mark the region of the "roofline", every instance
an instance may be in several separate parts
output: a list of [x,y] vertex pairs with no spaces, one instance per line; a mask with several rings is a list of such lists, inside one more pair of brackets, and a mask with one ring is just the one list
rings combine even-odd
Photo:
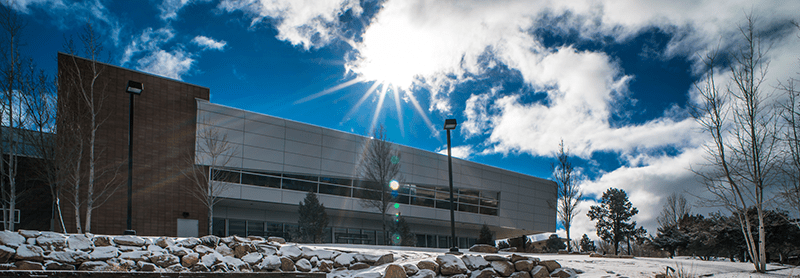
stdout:
[[[163,76],[145,72],[124,67],[106,63],[97,61],[94,62],[107,66],[125,70],[130,71],[141,74],[151,76],[156,78],[160,78],[170,80],[170,81],[180,83],[191,86],[198,87],[210,90],[210,88],[203,86],[198,85],[175,79],[168,77]],[[59,55],[63,55],[81,59],[88,61],[92,61],[91,60],[75,55],[59,51],[57,52]]]
[[[370,137],[349,132],[326,127],[319,126],[314,124],[306,123],[294,120],[288,119],[253,111],[251,111],[226,105],[211,102],[207,100],[196,98],[196,100],[201,101],[207,102],[210,104],[221,106],[232,109],[242,111],[242,112],[253,113],[280,119],[291,122],[315,127],[344,133],[364,138],[370,138]],[[515,173],[521,175],[528,177],[545,181],[554,182],[554,181],[547,179],[534,176],[510,170],[501,168],[494,166],[485,164],[478,162],[471,161],[456,157],[453,157],[453,159],[476,164],[482,166],[498,170]],[[445,156],[445,155],[411,146],[395,143],[391,143],[401,146],[438,155]]]

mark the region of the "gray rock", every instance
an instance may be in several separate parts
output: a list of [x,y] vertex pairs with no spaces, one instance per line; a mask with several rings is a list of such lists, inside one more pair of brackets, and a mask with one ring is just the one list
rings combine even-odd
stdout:
[[257,269],[264,270],[277,270],[281,267],[281,262],[280,258],[274,255],[270,255],[263,257],[263,258],[260,263],[256,266]]
[[164,249],[157,245],[153,244],[151,245],[147,245],[146,248],[147,251],[151,252],[151,255],[167,254],[168,252]]
[[499,276],[497,272],[492,268],[486,268],[481,270],[472,272],[470,277],[473,278],[492,278],[497,277]]
[[507,257],[498,255],[491,254],[489,255],[485,255],[484,258],[485,260],[490,261],[509,261],[509,257],[508,259]]
[[180,262],[180,258],[176,256],[169,254],[160,254],[158,255],[150,256],[149,258],[150,262],[151,262],[156,265],[163,268],[172,265],[177,264]]
[[62,250],[66,245],[66,238],[63,234],[52,232],[41,232],[40,236],[36,238],[37,243],[40,247],[45,248],[51,250]]
[[82,263],[78,268],[78,270],[87,271],[101,271],[105,270],[109,268],[109,264],[105,262],[101,261],[89,261]]
[[199,262],[201,256],[197,253],[190,253],[181,257],[181,264],[185,267],[189,268],[192,267]]
[[118,257],[120,253],[116,247],[112,246],[104,246],[100,247],[95,247],[93,251],[89,254],[89,259],[92,260],[103,260],[103,261]]
[[498,249],[495,247],[490,245],[484,244],[476,244],[469,248],[469,251],[473,252],[486,253],[497,253]]
[[457,257],[453,255],[438,255],[435,262],[439,265],[440,273],[447,276],[458,274],[464,274],[468,272],[466,265]]
[[149,261],[148,257],[151,255],[149,251],[145,251],[140,250],[138,251],[122,252],[119,256],[120,259],[130,260],[138,262],[141,261]]
[[250,265],[237,258],[229,256],[224,256],[221,261],[226,264],[229,270],[248,271],[250,270]]
[[158,269],[158,267],[154,264],[142,261],[138,261],[137,264],[140,271],[145,272],[156,272]]
[[374,265],[381,265],[394,262],[394,258],[393,254],[389,253],[390,254],[385,254],[379,257],[377,261],[376,261]]
[[491,263],[491,267],[501,276],[506,277],[510,276],[515,270],[514,266],[511,262],[507,261],[492,261]]
[[419,269],[416,265],[412,264],[404,264],[403,267],[406,272],[407,275],[410,276],[416,275],[419,271]]
[[319,261],[318,257],[315,256],[309,259],[309,260],[312,266],[315,267],[318,265]]
[[209,272],[210,270],[209,268],[202,264],[196,264],[189,269],[193,272]]
[[234,255],[233,250],[224,244],[219,244],[215,249],[215,251],[219,253],[223,256],[232,256]]
[[53,261],[47,260],[49,261],[45,261],[44,266],[46,270],[75,270],[75,266],[71,264],[61,263],[62,262]]
[[285,257],[280,257],[281,265],[280,269],[285,272],[290,271],[296,271],[295,265],[293,261],[289,258]]
[[41,262],[43,261],[43,250],[41,247],[34,245],[22,244],[17,248],[16,253],[14,257],[18,260],[23,260]]
[[202,255],[204,255],[208,253],[214,252],[214,249],[212,249],[204,245],[197,245],[194,247],[194,251]]
[[384,278],[407,278],[407,276],[406,272],[404,268],[396,264],[390,264],[386,269],[385,273]]
[[288,257],[293,260],[297,260],[302,256],[302,252],[300,248],[297,247],[299,246],[293,245],[285,245],[287,246],[282,246],[280,249],[282,256]]
[[175,245],[175,243],[171,238],[165,237],[160,237],[156,239],[154,243],[158,246],[162,248],[167,248]]
[[113,242],[119,245],[138,246],[144,246],[146,241],[142,238],[137,236],[126,235],[124,236],[117,236],[113,238]]
[[489,262],[485,260],[482,256],[468,255],[464,255],[461,259],[470,271],[471,270],[477,270],[486,268],[489,266]]
[[539,265],[533,268],[530,272],[530,274],[531,278],[545,278],[549,277],[550,272],[548,271],[546,267]]
[[532,270],[535,265],[536,267],[536,263],[531,260],[519,260],[513,263],[516,270],[517,271],[528,272]]
[[565,278],[577,276],[577,273],[573,270],[569,268],[558,268],[556,269],[550,273],[550,277],[554,277]]
[[413,278],[435,278],[437,274],[433,271],[429,269],[420,269],[418,273],[415,275],[411,277]]
[[166,271],[173,272],[184,272],[188,271],[188,268],[185,267],[180,264],[175,264],[165,268]]
[[193,251],[184,247],[179,246],[175,245],[170,245],[166,247],[167,252],[168,252],[173,255],[181,257],[193,252]]
[[183,247],[192,249],[194,247],[202,243],[196,238],[187,238],[175,243],[178,245]]
[[[234,256],[237,258],[241,258],[250,253],[255,252],[258,250],[257,246],[249,242],[236,242],[238,243],[234,243],[232,248],[233,250]],[[245,238],[240,238],[243,239],[247,239]]]
[[18,234],[21,235],[26,238],[34,238],[38,237],[41,233],[39,231],[29,230],[24,230],[20,229],[19,231],[18,229]]
[[15,262],[16,270],[44,270],[44,266],[40,262],[26,261],[17,261]]
[[278,250],[276,247],[270,245],[264,244],[257,244],[257,252],[258,252],[264,255],[276,255]]
[[354,255],[354,259],[358,262],[360,262],[370,264],[374,264],[380,257],[379,255],[373,254],[367,254],[359,253]]
[[305,272],[310,272],[312,268],[311,264],[307,259],[303,258],[295,262],[295,266],[298,271]]
[[351,264],[348,268],[348,269],[353,270],[359,270],[369,268],[370,266],[369,264],[361,262],[356,262],[358,263]]
[[206,254],[201,257],[201,263],[210,268],[211,267],[215,265],[221,261],[222,257],[219,253],[215,252],[211,252]]
[[66,241],[68,248],[75,250],[81,250],[85,251],[90,249],[94,246],[90,238],[84,234],[78,234],[74,235],[70,235]]
[[259,253],[255,252],[253,252],[241,257],[241,260],[247,263],[252,265],[256,264],[262,259],[263,255]]
[[530,273],[526,271],[517,271],[519,272],[515,272],[510,275],[509,278],[530,278]]
[[558,262],[557,262],[553,260],[548,260],[544,261],[540,261],[538,264],[546,267],[549,273],[551,273],[557,269],[562,267],[561,266]]
[[[336,267],[347,267],[355,261],[354,256],[353,254],[347,253],[342,253],[333,260],[335,268]],[[282,250],[283,252],[283,247]]]
[[53,251],[46,255],[44,259],[56,261],[63,263],[78,265],[79,264],[89,260],[89,254],[85,252],[81,251],[74,251],[69,250],[65,251]]
[[330,260],[320,260],[318,264],[318,268],[320,272],[330,273],[335,267],[334,266],[333,262]]
[[287,242],[282,237],[278,237],[270,236],[267,240],[271,242],[276,242],[280,244],[284,244]]
[[142,251],[146,249],[145,248],[144,246],[133,246],[123,245],[119,245],[117,246],[116,246],[120,252]]
[[11,263],[3,263],[1,264],[0,265],[0,270],[15,270],[16,268],[15,264]]
[[113,244],[113,238],[112,238],[108,236],[96,236],[92,238],[93,243],[95,247],[110,246],[114,245]]
[[14,248],[3,245],[0,245],[0,263],[4,263],[6,262],[15,256],[16,252]]
[[417,267],[422,271],[422,270],[427,269],[433,271],[435,275],[439,273],[439,265],[435,262],[428,260],[423,260],[417,263]]
[[26,243],[30,245],[36,245],[36,238],[26,238]]
[[359,273],[353,276],[353,278],[380,278],[383,276],[380,274],[381,273],[369,271],[371,272],[365,272]]
[[26,242],[26,238],[18,233],[17,232],[9,231],[0,231],[0,242],[4,245],[10,246],[15,248],[18,247]]
[[207,235],[205,236],[204,236],[199,239],[199,243],[209,247],[213,249],[220,243],[220,238],[214,235]]

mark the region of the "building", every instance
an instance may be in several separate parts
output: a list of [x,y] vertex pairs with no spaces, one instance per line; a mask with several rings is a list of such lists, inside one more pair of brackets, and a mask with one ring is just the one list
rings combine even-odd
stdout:
[[[100,129],[99,136],[107,148],[103,162],[112,165],[125,164],[127,157],[127,130],[129,97],[124,88],[129,79],[144,83],[145,90],[135,98],[134,137],[133,229],[142,235],[190,236],[204,233],[206,215],[201,203],[181,190],[192,182],[180,170],[191,167],[191,161],[184,158],[192,155],[200,140],[194,139],[199,130],[211,128],[221,131],[238,151],[231,163],[213,170],[228,173],[224,181],[227,186],[221,202],[214,207],[214,233],[220,235],[277,235],[291,238],[298,218],[297,207],[309,190],[316,192],[330,216],[325,242],[368,244],[382,242],[380,214],[362,207],[359,196],[364,189],[358,173],[358,159],[370,138],[208,102],[210,89],[105,64],[106,70],[100,79],[108,84],[105,92],[109,118]],[[481,225],[486,224],[501,238],[556,231],[556,184],[550,181],[481,164],[453,158],[453,173],[456,202],[456,232],[460,247],[467,247],[477,238]],[[420,246],[449,247],[449,196],[447,156],[407,146],[396,145],[400,154],[401,176],[396,205],[391,210],[407,219]],[[125,230],[125,191],[119,189],[97,213],[97,221],[93,223],[93,232],[117,234]],[[67,61],[90,62],[67,54],[59,54],[59,74],[66,73]],[[194,163],[213,166],[198,157]],[[59,99],[66,96],[59,91]]]

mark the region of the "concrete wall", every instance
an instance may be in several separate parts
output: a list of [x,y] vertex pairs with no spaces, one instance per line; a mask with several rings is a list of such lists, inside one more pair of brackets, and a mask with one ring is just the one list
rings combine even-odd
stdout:
[[[228,167],[264,171],[353,178],[357,176],[358,159],[369,138],[343,132],[197,100],[198,131],[211,126],[223,132],[239,151]],[[460,159],[453,158],[454,187],[500,192],[498,216],[456,211],[455,219],[465,229],[473,229],[484,223],[494,227],[500,237],[555,231],[556,223],[555,207],[556,195],[556,184],[550,181]],[[448,186],[447,156],[406,146],[397,145],[399,149],[402,181],[411,184]],[[306,196],[303,192],[256,186],[234,184],[224,197],[237,200],[297,205]],[[425,222],[435,226],[449,223],[449,210],[409,205],[400,207],[399,211],[411,222]],[[320,198],[327,208],[349,211],[364,211],[356,198],[319,194]],[[208,161],[196,161],[200,164],[209,165]]]

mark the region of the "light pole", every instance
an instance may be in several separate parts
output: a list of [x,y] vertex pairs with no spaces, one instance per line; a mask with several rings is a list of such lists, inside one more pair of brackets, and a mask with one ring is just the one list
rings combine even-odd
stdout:
[[132,229],[132,166],[133,162],[132,158],[133,132],[134,102],[134,95],[139,95],[143,90],[143,84],[139,82],[129,80],[128,84],[125,91],[130,94],[129,114],[128,159],[128,179],[127,184],[128,188],[127,197],[127,228],[124,233],[126,235],[135,235],[136,231]]
[[448,163],[449,177],[450,199],[450,208],[451,240],[451,244],[450,253],[459,253],[459,251],[456,243],[454,219],[454,202],[452,164],[452,162],[450,132],[453,128],[454,130],[457,125],[457,121],[454,119],[446,119],[444,124],[444,128],[447,132],[447,143]]

